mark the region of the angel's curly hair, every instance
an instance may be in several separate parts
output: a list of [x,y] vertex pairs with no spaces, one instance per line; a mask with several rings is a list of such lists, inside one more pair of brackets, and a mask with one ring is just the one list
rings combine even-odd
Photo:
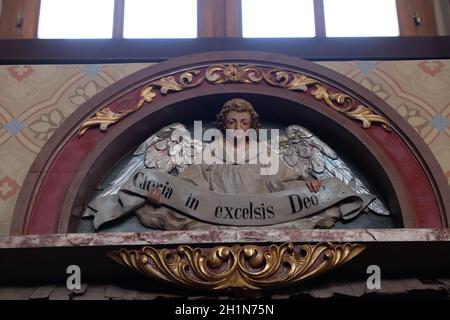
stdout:
[[260,121],[259,120],[259,116],[248,101],[240,98],[233,98],[235,99],[228,100],[223,106],[219,113],[216,117],[216,121],[214,124],[215,127],[220,130],[224,133],[226,132],[226,118],[227,114],[231,111],[244,112],[249,112],[251,116],[252,121],[251,128],[255,129],[257,133],[261,127]]

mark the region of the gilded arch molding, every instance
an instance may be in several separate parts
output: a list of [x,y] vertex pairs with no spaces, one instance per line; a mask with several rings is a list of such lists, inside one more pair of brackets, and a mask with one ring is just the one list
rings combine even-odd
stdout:
[[144,86],[141,90],[138,102],[126,109],[115,112],[108,107],[103,108],[81,125],[78,133],[81,137],[90,127],[99,126],[101,131],[106,131],[109,126],[121,120],[130,114],[143,107],[144,103],[151,103],[156,96],[155,89],[159,89],[160,95],[166,95],[171,92],[177,92],[199,86],[205,81],[211,84],[242,83],[257,84],[263,81],[272,86],[293,91],[299,91],[312,96],[319,101],[324,101],[329,107],[351,119],[357,120],[362,123],[363,128],[369,128],[373,123],[382,126],[385,130],[390,131],[390,126],[387,120],[381,116],[376,114],[368,107],[360,103],[349,95],[342,92],[334,92],[325,84],[318,80],[300,73],[294,73],[279,69],[269,69],[251,65],[241,65],[232,63],[227,65],[213,65],[203,70],[188,70],[179,75],[172,75],[163,77]]

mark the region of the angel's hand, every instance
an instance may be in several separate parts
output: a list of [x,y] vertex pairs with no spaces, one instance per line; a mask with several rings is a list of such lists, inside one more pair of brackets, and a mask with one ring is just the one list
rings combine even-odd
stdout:
[[306,186],[307,186],[310,192],[315,192],[315,193],[319,191],[321,187],[321,183],[320,180],[311,180],[306,182]]
[[152,188],[154,189],[150,190],[147,196],[148,201],[154,206],[157,207],[161,206],[161,192],[160,188]]

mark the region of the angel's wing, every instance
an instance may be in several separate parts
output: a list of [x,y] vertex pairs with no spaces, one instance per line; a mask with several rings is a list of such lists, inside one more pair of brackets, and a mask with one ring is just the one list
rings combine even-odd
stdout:
[[[306,177],[311,176],[317,179],[323,179],[329,177],[335,177],[342,181],[354,190],[357,194],[366,194],[371,192],[363,183],[338,156],[330,147],[307,129],[298,125],[291,125],[285,129],[285,135],[280,136],[280,151],[286,164],[298,173]],[[369,209],[380,215],[389,215],[390,213],[380,200],[376,199],[369,205]]]
[[202,142],[191,138],[191,135],[184,125],[179,123],[174,123],[159,130],[156,134],[152,136],[146,141],[135,151],[134,156],[145,154],[144,163],[146,167],[161,171],[170,172],[174,169],[176,169],[178,173],[182,172],[187,166],[192,164],[195,156],[199,154],[202,150]]
[[[124,167],[116,178],[108,184],[106,188],[96,195],[96,198],[102,197],[118,193],[119,190],[124,183],[129,180],[134,171],[139,168],[148,168],[166,172],[168,173],[175,169],[179,173],[183,171],[187,166],[192,164],[195,156],[202,152],[202,142],[191,138],[191,135],[184,125],[179,123],[174,123],[161,129],[149,138],[137,148],[127,165]],[[93,215],[94,213],[88,206],[83,216]]]

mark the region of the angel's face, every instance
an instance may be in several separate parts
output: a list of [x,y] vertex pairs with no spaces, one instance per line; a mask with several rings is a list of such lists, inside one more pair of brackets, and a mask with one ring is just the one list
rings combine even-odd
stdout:
[[252,121],[251,114],[248,112],[244,112],[230,111],[226,116],[225,123],[226,129],[239,130],[243,130],[241,131],[245,132],[249,129],[250,129]]

